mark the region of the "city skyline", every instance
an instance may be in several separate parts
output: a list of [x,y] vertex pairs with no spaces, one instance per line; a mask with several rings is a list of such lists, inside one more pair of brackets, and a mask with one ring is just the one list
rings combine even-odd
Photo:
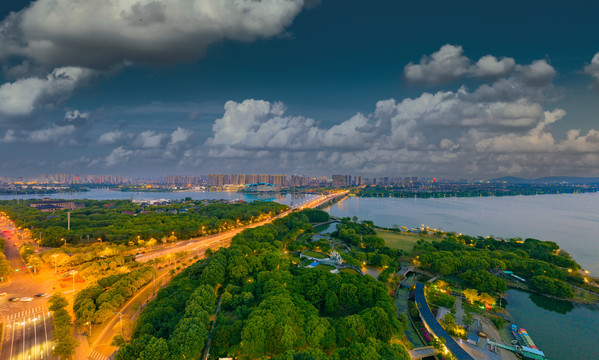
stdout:
[[329,177],[333,174],[483,179],[505,176],[536,178],[547,176],[599,176],[599,132],[596,124],[599,111],[599,47],[589,40],[599,27],[593,17],[599,10],[599,4],[579,1],[569,7],[552,0],[541,5],[507,1],[498,6],[468,0],[458,6],[439,1],[425,4],[387,2],[274,0],[259,2],[188,0],[177,6],[168,1],[106,2],[93,0],[74,5],[73,0],[18,0],[0,4],[0,152],[5,155],[0,163],[0,176],[35,176],[40,173],[103,173],[134,177],[161,174],[198,174],[243,172],[247,174],[307,174]]

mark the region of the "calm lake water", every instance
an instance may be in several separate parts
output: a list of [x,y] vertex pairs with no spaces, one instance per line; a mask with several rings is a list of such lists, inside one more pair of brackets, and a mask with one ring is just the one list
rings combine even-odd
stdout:
[[[586,194],[574,194],[530,196],[466,198],[420,199],[376,198],[349,198],[326,209],[332,215],[339,217],[357,217],[363,220],[371,220],[378,225],[388,227],[395,225],[419,228],[422,224],[447,231],[453,231],[475,236],[493,235],[504,238],[520,236],[554,241],[571,254],[578,263],[593,274],[599,275],[599,193]],[[526,329],[540,349],[551,359],[599,359],[599,309],[555,300],[510,289],[506,295],[508,302],[507,309],[517,325]]]
[[210,192],[192,191],[170,192],[127,192],[97,189],[93,189],[86,192],[60,193],[43,195],[0,195],[0,200],[23,199],[39,199],[43,198],[76,200],[77,199],[105,200],[114,199],[129,199],[133,198],[139,200],[151,200],[162,199],[173,200],[182,199],[189,197],[195,200],[202,200],[206,199],[215,200],[239,200],[252,201],[256,200],[269,201],[276,201],[288,205],[302,203],[315,197],[315,195],[307,194],[289,194],[285,195],[277,194],[249,194],[233,192]]
[[[599,275],[599,193],[529,196],[425,199],[369,198],[349,198],[326,209],[336,217],[357,217],[362,220],[372,220],[378,225],[388,227],[396,226],[418,227],[422,224],[447,231],[454,231],[474,236],[527,237],[554,241],[571,254],[578,263],[595,275]],[[508,302],[507,309],[517,325],[526,328],[539,348],[551,359],[599,359],[599,309],[554,300],[510,289],[506,295]],[[134,199],[179,199],[190,197],[195,200],[206,199],[247,200],[270,200],[294,206],[311,199],[313,195],[255,195],[226,192],[161,192],[157,193],[133,193]],[[47,197],[65,199],[130,199],[132,193],[94,189],[84,193],[39,195],[19,195],[22,199]],[[0,200],[13,199],[17,196],[0,196]],[[331,224],[328,230],[333,231],[336,224]]]
[[428,199],[378,198],[363,198],[351,197],[326,209],[332,215],[339,217],[357,217],[362,220],[373,220],[375,224],[387,227],[395,225],[413,227],[424,225],[474,236],[484,236],[491,235],[503,238],[516,237],[555,241],[562,248],[571,254],[582,267],[598,277],[599,273],[599,192],[598,193],[576,194],[500,197],[454,198]]
[[507,308],[516,325],[525,328],[539,349],[546,353],[549,359],[556,360],[561,359],[576,360],[599,359],[599,311],[582,305],[550,299],[538,295],[510,289],[505,295],[508,302]]

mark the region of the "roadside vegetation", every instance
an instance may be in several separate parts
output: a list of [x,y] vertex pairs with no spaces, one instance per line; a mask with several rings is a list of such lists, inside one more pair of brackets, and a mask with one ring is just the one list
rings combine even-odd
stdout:
[[[394,302],[385,283],[376,280],[372,277],[342,272],[336,274],[323,270],[302,268],[294,264],[300,251],[305,249],[305,245],[294,246],[301,234],[312,231],[307,214],[298,212],[259,228],[249,229],[234,237],[229,249],[224,248],[190,266],[173,279],[141,313],[132,338],[120,348],[116,360],[193,358],[200,354],[208,337],[209,318],[215,311],[219,298],[222,302],[211,338],[211,357],[233,357],[239,359],[269,358],[274,359],[344,359],[353,358],[408,359],[409,355],[401,344],[404,338],[405,320],[397,318]],[[371,239],[363,240],[361,236],[356,247],[368,244],[371,257],[379,255],[379,240]],[[361,251],[366,262],[369,256]]]
[[232,229],[236,227],[265,219],[270,215],[278,214],[286,210],[287,206],[272,202],[260,202],[229,204],[224,204],[217,201],[195,201],[189,200],[162,206],[142,206],[127,200],[80,200],[86,207],[71,211],[71,230],[67,231],[67,210],[58,210],[52,213],[43,212],[28,205],[35,200],[20,201],[0,201],[0,209],[4,212],[15,222],[15,226],[30,229],[35,234],[41,237],[39,241],[41,246],[58,247],[66,243],[75,244],[100,239],[105,242],[113,242],[119,244],[144,245],[147,241],[154,244],[168,242],[205,235],[209,235]]
[[84,324],[88,323],[97,324],[102,323],[112,317],[128,299],[135,295],[138,290],[152,280],[155,275],[155,269],[145,266],[125,274],[113,275],[99,279],[96,284],[89,286],[77,293],[74,303],[73,308],[79,323]]
[[8,277],[12,275],[13,271],[10,265],[10,264],[6,258],[4,251],[5,251],[5,242],[4,238],[0,237],[0,277],[1,275],[3,281],[6,281]]
[[72,321],[71,317],[66,309],[65,309],[69,302],[59,293],[55,293],[49,300],[49,310],[53,312],[53,319],[54,331],[53,340],[56,344],[52,350],[53,355],[57,356],[62,359],[70,359],[75,354],[75,350],[79,344],[77,340],[74,337],[72,331]]

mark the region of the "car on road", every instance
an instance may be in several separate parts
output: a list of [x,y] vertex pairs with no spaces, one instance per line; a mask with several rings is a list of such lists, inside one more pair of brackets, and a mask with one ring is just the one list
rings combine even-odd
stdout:
[[8,301],[13,302],[19,301],[21,299],[17,298],[9,298]]
[[39,293],[34,296],[38,297],[45,297],[49,294],[45,293]]
[[27,302],[31,301],[34,299],[30,297],[24,297],[20,299],[20,301]]
[[0,296],[4,296],[8,293],[5,292],[2,292],[1,294],[0,292]]

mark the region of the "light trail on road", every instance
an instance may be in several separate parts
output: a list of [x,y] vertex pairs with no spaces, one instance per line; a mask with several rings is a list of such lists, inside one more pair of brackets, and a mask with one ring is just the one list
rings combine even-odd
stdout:
[[6,329],[0,354],[0,360],[51,360],[56,358],[51,355],[50,350],[51,343],[48,338],[48,333],[53,329],[47,326],[47,322],[51,316],[44,308],[42,311],[38,311],[25,316],[15,316],[6,322]]

